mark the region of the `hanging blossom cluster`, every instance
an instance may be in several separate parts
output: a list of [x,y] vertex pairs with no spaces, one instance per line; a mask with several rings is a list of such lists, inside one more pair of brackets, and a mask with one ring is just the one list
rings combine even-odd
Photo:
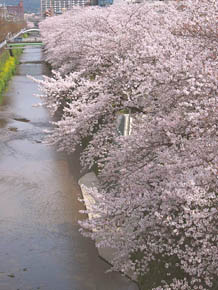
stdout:
[[[218,120],[218,71],[217,52],[218,48],[217,17],[217,0],[185,0],[177,1],[146,3],[139,5],[112,6],[108,8],[79,8],[60,16],[45,20],[40,26],[45,47],[46,59],[54,69],[52,77],[45,77],[40,82],[43,103],[53,115],[61,112],[61,117],[55,124],[48,141],[60,149],[71,153],[79,144],[83,144],[82,165],[89,168],[98,167],[99,186],[89,192],[97,200],[92,209],[92,219],[81,222],[83,233],[96,241],[98,247],[111,247],[117,251],[113,261],[113,268],[126,274],[133,273],[143,289],[182,289],[186,290],[201,289],[218,289],[218,222],[217,218],[218,202],[218,132],[217,128]],[[123,111],[131,112],[133,120],[131,136],[118,136],[116,128],[116,117]]]

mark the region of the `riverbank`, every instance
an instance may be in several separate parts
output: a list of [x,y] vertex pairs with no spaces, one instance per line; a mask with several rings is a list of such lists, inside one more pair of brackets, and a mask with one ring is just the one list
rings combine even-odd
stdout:
[[3,99],[3,95],[2,95],[7,86],[8,82],[11,78],[15,72],[16,68],[16,66],[19,62],[19,57],[21,54],[23,50],[21,49],[12,49],[12,56],[10,55],[9,50],[5,50],[1,53],[0,54],[0,104],[2,103]]

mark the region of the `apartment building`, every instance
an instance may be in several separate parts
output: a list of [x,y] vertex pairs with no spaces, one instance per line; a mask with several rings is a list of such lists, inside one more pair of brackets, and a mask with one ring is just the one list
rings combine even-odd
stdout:
[[90,3],[90,0],[41,0],[41,15],[45,15],[46,13],[50,13],[54,14],[54,15],[63,13],[65,11],[70,9],[74,6],[84,6]]
[[20,0],[18,4],[16,5],[9,5],[1,4],[0,7],[0,17],[9,20],[24,20],[24,11],[23,0]]
[[6,19],[8,15],[8,11],[6,6],[2,4],[0,4],[0,18]]
[[19,4],[17,6],[13,5],[11,5],[7,6],[7,10],[9,15],[14,18],[20,20],[24,20],[24,9],[23,0],[20,0]]

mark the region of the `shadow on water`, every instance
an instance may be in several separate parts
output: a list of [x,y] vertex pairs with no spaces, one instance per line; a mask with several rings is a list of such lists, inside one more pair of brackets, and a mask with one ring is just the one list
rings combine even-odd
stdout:
[[2,128],[6,126],[7,122],[5,119],[0,119],[0,128]]
[[25,118],[14,118],[15,121],[24,122],[28,123],[29,122],[31,121]]

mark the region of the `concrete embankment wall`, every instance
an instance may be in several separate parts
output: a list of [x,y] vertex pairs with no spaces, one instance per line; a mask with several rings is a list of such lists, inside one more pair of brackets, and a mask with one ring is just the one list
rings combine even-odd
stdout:
[[[89,172],[83,176],[79,179],[78,183],[80,186],[83,197],[84,203],[87,209],[87,210],[91,211],[93,206],[96,202],[94,198],[89,194],[88,190],[92,188],[95,188],[98,184],[98,179],[94,172]],[[110,264],[114,263],[113,262],[113,259],[117,253],[117,250],[109,247],[105,247],[103,248],[97,248],[99,256],[104,260]],[[130,283],[127,290],[139,290],[139,287],[136,282],[136,279],[132,273],[129,273],[128,276],[132,281]],[[88,218],[91,219],[94,217],[92,214],[88,214]]]

